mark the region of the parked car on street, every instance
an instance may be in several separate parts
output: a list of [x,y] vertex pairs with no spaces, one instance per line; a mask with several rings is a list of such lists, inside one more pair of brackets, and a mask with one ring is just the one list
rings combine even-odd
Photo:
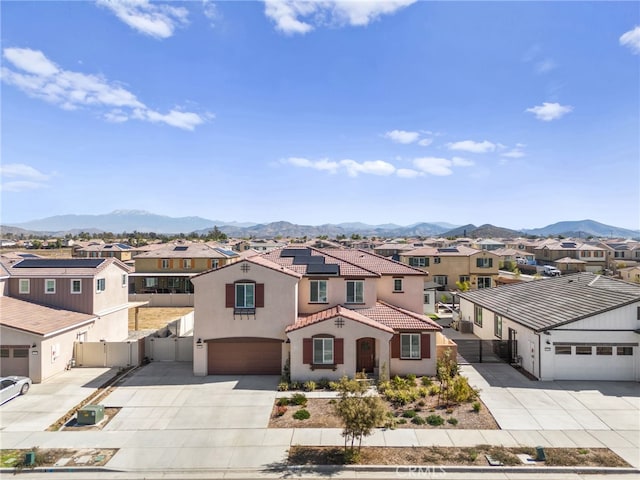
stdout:
[[0,405],[17,396],[26,394],[29,391],[32,381],[29,377],[19,376],[10,376],[6,377],[0,377]]
[[560,276],[561,274],[560,270],[559,270],[555,267],[547,265],[545,265],[543,270],[545,275],[548,276]]

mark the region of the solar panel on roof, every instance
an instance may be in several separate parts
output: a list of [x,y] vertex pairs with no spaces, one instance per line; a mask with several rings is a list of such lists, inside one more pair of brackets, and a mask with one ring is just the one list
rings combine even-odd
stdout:
[[325,257],[316,255],[317,256],[308,256],[304,255],[302,256],[298,256],[294,257],[293,264],[296,265],[322,264],[326,263],[325,262]]
[[109,249],[113,247],[113,245],[106,245],[102,248],[107,249]]
[[28,253],[20,253],[17,255],[23,258],[38,258],[38,256],[34,254]]
[[236,256],[238,255],[237,252],[233,252],[235,251],[219,248],[215,248],[216,251],[227,256]]
[[13,266],[13,268],[95,268],[102,264],[107,259],[49,259],[36,258],[32,259],[25,259]]
[[289,257],[306,256],[310,256],[312,252],[308,249],[304,248],[284,248],[280,253],[280,257]]
[[562,248],[574,248],[576,247],[576,243],[570,242],[563,242],[561,245]]
[[335,275],[339,275],[340,270],[339,265],[335,264],[308,264],[306,274],[316,274]]
[[447,248],[440,248],[439,247],[438,252],[449,252],[456,253],[460,251],[456,248],[454,247],[451,247]]
[[186,251],[188,248],[188,246],[176,246],[175,248],[174,246],[174,251]]
[[118,243],[116,244],[119,248],[124,249],[131,249],[131,246],[130,246],[126,244]]

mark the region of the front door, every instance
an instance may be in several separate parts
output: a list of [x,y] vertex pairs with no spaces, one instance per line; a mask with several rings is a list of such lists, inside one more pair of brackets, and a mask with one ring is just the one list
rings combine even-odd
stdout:
[[357,372],[362,372],[363,370],[367,373],[373,373],[375,360],[375,338],[359,338],[356,343],[357,357],[356,368]]

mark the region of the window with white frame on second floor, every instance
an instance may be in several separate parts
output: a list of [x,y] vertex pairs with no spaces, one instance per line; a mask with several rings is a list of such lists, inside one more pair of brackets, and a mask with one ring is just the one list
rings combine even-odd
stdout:
[[481,306],[476,305],[475,307],[474,305],[474,324],[479,325],[477,326],[482,327],[482,320],[483,322],[482,316],[483,310]]
[[624,258],[625,256],[625,252],[623,251],[615,251],[614,254],[614,258]]
[[104,278],[100,278],[96,279],[96,292],[98,293],[102,292],[106,290],[106,279]]
[[493,258],[489,258],[483,257],[481,258],[477,258],[476,261],[476,266],[479,268],[492,268],[493,266]]
[[459,282],[461,283],[470,282],[470,276],[466,275],[460,275],[459,278]]
[[81,279],[72,279],[70,282],[70,290],[71,294],[81,294],[82,292],[82,283]]
[[29,294],[30,292],[30,279],[19,279],[19,294]]
[[346,281],[346,303],[364,303],[364,280],[354,280],[352,281]]
[[327,280],[310,280],[310,303],[327,303],[328,299],[327,294]]
[[217,259],[211,259],[211,268],[216,269],[219,267],[219,260]]
[[191,269],[192,267],[192,259],[188,258],[186,258],[182,260],[183,265],[183,269]]
[[491,288],[491,277],[478,277],[477,280],[477,287],[478,289]]
[[434,257],[433,262],[435,264],[440,264],[441,262],[441,258],[439,257]]
[[424,294],[424,298],[423,300],[424,304],[429,304],[430,302],[430,294],[426,293],[428,294]]
[[403,279],[401,278],[394,278],[393,281],[393,291],[396,292],[403,292]]
[[169,259],[162,259],[161,262],[161,269],[169,269],[170,263]]
[[54,279],[45,279],[45,294],[55,294],[56,292],[56,280]]
[[429,259],[426,257],[410,257],[409,260],[409,265],[415,267],[428,267],[429,265]]
[[235,308],[255,308],[255,283],[235,283]]

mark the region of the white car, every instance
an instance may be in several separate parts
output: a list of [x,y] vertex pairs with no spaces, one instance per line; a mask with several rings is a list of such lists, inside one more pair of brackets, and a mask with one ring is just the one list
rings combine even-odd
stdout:
[[6,377],[0,377],[0,405],[17,396],[26,394],[29,391],[32,381],[29,377],[19,376],[10,376]]

